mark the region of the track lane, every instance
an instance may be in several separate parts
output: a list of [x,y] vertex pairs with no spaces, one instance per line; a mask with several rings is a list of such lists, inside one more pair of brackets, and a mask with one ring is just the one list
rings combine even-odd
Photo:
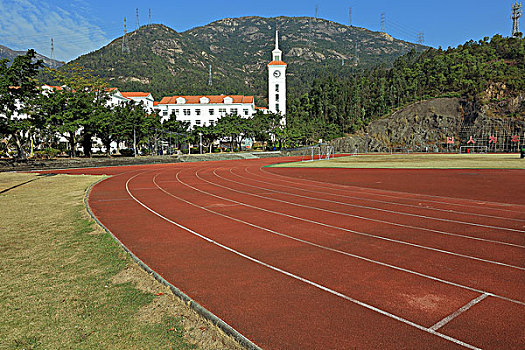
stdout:
[[[505,227],[522,231],[525,231],[525,219],[519,212],[511,211],[497,211],[491,214],[485,213],[486,209],[471,205],[464,208],[459,208],[452,203],[441,202],[437,203],[423,200],[419,200],[417,204],[409,203],[404,203],[405,199],[403,197],[392,195],[391,198],[371,198],[375,195],[366,192],[348,189],[340,189],[334,190],[311,182],[301,187],[297,181],[291,181],[275,176],[269,178],[267,173],[262,172],[261,167],[249,166],[232,168],[232,173],[248,181],[252,184],[258,183],[260,184],[271,185],[298,195],[309,195],[320,196],[325,199],[372,207],[379,210],[383,209],[404,212],[410,214],[413,210],[417,211],[421,211],[427,216],[445,219],[450,217],[455,220],[468,222],[472,220],[474,224],[479,223]],[[480,213],[475,211],[480,209]]]

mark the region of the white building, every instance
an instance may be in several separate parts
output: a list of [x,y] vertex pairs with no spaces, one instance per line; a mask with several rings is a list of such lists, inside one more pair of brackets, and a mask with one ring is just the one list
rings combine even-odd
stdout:
[[206,126],[214,124],[220,117],[227,115],[237,115],[247,118],[252,116],[256,112],[256,108],[253,96],[233,95],[218,95],[213,96],[207,95],[199,96],[177,96],[165,97],[154,107],[159,111],[162,122],[174,116],[177,120],[189,122],[191,127],[198,126]]
[[286,115],[286,70],[287,64],[282,61],[282,52],[278,46],[278,31],[276,31],[275,44],[275,48],[272,52],[272,60],[268,65],[268,71],[269,77],[268,79],[269,85],[268,89],[269,111],[277,114]]

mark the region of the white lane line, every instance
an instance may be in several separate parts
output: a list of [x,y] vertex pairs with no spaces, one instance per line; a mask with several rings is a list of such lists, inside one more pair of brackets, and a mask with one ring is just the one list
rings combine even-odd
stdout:
[[469,309],[473,306],[489,296],[490,295],[485,293],[481,295],[472,300],[468,303],[448,316],[444,318],[429,328],[430,330],[435,331],[436,331],[448,323],[455,318]]
[[[525,246],[512,243],[488,239],[478,237],[459,234],[450,232],[410,225],[397,223],[390,221],[382,220],[343,212],[327,210],[329,211],[341,215],[353,217],[364,220],[382,223],[401,227],[408,228],[436,233],[446,235],[481,241],[491,243],[505,245],[525,249]],[[229,180],[219,175],[214,170],[214,174],[219,178],[245,186],[266,190],[276,193],[325,202],[328,202],[345,206],[358,207],[368,209],[370,208],[352,204],[320,198],[305,196],[297,194],[269,189],[264,187],[256,186],[237,181]],[[307,206],[310,208],[324,211],[328,209]],[[238,177],[243,178],[243,177],[234,173],[230,169],[230,173]],[[272,200],[279,201],[279,199],[264,197]],[[388,211],[396,214],[399,212],[392,211]],[[382,209],[376,209],[372,208],[371,209],[383,211]],[[410,215],[419,216],[416,214],[407,214]],[[291,202],[283,201],[290,204]],[[400,214],[404,214],[402,211]]]
[[[514,213],[521,213],[525,210],[525,206],[518,204],[512,204],[466,199],[464,198],[460,199],[442,196],[429,195],[406,192],[389,190],[380,190],[372,188],[352,185],[344,185],[332,183],[327,183],[319,181],[307,179],[295,178],[269,172],[260,167],[260,171],[270,176],[281,177],[290,180],[296,180],[294,181],[289,181],[297,184],[298,179],[304,182],[311,182],[323,185],[318,187],[326,188],[327,185],[340,188],[343,190],[354,192],[361,192],[378,196],[399,199],[399,195],[402,195],[404,200],[417,201],[423,201],[448,205],[455,206],[470,207],[482,204],[492,204],[495,206],[511,206],[516,207],[516,209],[494,208],[496,207],[486,208],[488,210],[496,210]],[[447,202],[438,201],[430,199],[424,199],[424,197],[437,198],[445,200],[449,200]],[[462,201],[466,204],[451,202],[451,200]],[[400,194],[397,196],[392,194]],[[391,194],[384,194],[386,193],[393,193]]]
[[[361,200],[391,205],[420,209],[444,212],[448,214],[458,214],[476,216],[490,218],[499,220],[510,221],[525,222],[525,219],[512,218],[500,216],[485,214],[447,209],[438,208],[434,206],[430,207],[426,207],[418,205],[375,199],[367,197],[360,197],[327,192],[325,186],[323,191],[308,190],[300,187],[290,186],[290,184],[298,184],[295,182],[284,180],[279,180],[289,183],[285,185],[267,181],[257,180],[252,177],[249,178],[254,181],[281,187],[290,188],[301,191],[338,197]],[[249,171],[249,167],[245,166],[244,169],[246,173],[259,178],[267,179],[268,178]],[[322,187],[317,185],[313,185],[313,187]]]
[[[525,230],[516,229],[475,223],[435,217],[411,213],[401,212],[385,209],[342,202],[306,196],[285,192],[270,189],[263,187],[251,185],[228,179],[217,174],[215,169],[214,174],[218,177],[230,182],[236,183],[242,185],[270,191],[277,193],[315,200],[353,207],[384,212],[397,215],[401,215],[445,222],[450,223],[487,228],[497,230],[525,233]],[[504,245],[505,243],[497,241],[493,241]],[[519,246],[517,247],[525,248],[524,246]],[[507,243],[508,245],[512,245],[511,243]]]
[[[489,260],[481,258],[449,251],[430,247],[395,239],[385,237],[353,230],[338,226],[328,224],[292,215],[267,209],[250,205],[245,203],[233,200],[229,200],[231,201],[248,207],[278,215],[287,217],[306,222],[312,223],[318,225],[359,235],[387,241],[410,246],[433,251],[449,255],[457,256],[463,258],[474,260],[521,270],[525,270],[525,267],[516,266],[496,261]],[[229,187],[217,184],[207,180],[199,176],[199,170],[194,174],[199,179],[217,187],[224,188],[231,191],[252,196],[268,199],[267,197],[261,196],[247,192],[233,189]],[[311,209],[313,209],[307,206],[290,203],[290,204]],[[323,211],[330,212],[329,210],[321,210]],[[280,202],[286,202],[285,200]]]
[[[389,268],[407,273],[428,279],[474,292],[490,295],[496,298],[522,305],[525,305],[525,303],[517,300],[512,299],[485,291],[453,282],[429,275],[386,263],[347,252],[325,246],[306,240],[295,237],[260,226],[207,208],[196,204],[175,195],[159,186],[156,181],[156,175],[153,179],[153,181],[158,188],[165,193],[170,196],[193,206],[209,212],[258,229],[280,236],[299,242],[313,246],[322,249],[354,258]],[[176,175],[179,182],[183,185],[201,193],[221,199],[225,201],[231,201],[228,199],[203,190],[201,190],[182,181],[179,177],[180,171]]]
[[147,210],[164,220],[208,242],[246,259],[260,265],[277,272],[297,280],[314,287],[373,311],[423,331],[427,333],[432,334],[449,341],[469,349],[480,349],[472,345],[457,339],[438,332],[403,318],[390,313],[368,304],[355,299],[317,283],[301,277],[252,257],[220,243],[208,237],[198,233],[168,218],[157,212],[136,198],[129,190],[129,182],[140,174],[137,174],[126,181],[126,190],[131,197],[139,204]]

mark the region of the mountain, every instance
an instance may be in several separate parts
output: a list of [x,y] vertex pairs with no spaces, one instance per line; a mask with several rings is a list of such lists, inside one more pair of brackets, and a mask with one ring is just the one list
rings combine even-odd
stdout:
[[[348,75],[352,70],[380,65],[391,66],[396,58],[412,50],[423,51],[427,47],[398,40],[384,33],[373,32],[366,29],[339,24],[328,20],[306,17],[279,17],[275,18],[243,17],[224,19],[180,33],[166,26],[157,24],[144,26],[126,35],[124,48],[122,37],[116,39],[105,47],[80,57],[72,62],[93,70],[95,74],[107,79],[111,85],[128,91],[139,90],[152,92],[156,99],[169,94],[239,94],[256,95],[258,104],[264,105],[267,92],[267,65],[274,47],[275,27],[279,28],[281,50],[288,65],[288,86],[292,98],[305,91],[313,80],[328,73],[336,75]],[[208,86],[209,69],[212,65],[213,86]]]
[[[26,51],[18,51],[12,50],[7,47],[0,45],[0,59],[6,58],[11,61],[17,56],[26,54]],[[36,53],[36,57],[38,60],[42,60],[45,66],[50,67],[56,68],[61,66],[64,65],[64,62],[56,61],[58,60],[53,60],[47,57],[40,54]]]

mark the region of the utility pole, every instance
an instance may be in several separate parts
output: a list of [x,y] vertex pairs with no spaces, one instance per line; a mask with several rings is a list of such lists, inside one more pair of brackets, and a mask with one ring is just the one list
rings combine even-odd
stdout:
[[140,27],[139,18],[139,10],[140,9],[136,8],[136,29],[137,31]]
[[209,68],[209,75],[208,86],[212,86],[212,66],[210,63]]
[[386,15],[384,12],[382,13],[381,14],[381,31],[382,33],[386,33],[385,27]]
[[122,42],[122,53],[128,53],[129,51],[129,47],[128,49],[126,38],[127,40],[127,32],[126,17],[124,17],[123,33]]
[[517,33],[519,33],[519,19],[522,15],[522,6],[521,1],[519,4],[516,0],[516,3],[511,7],[512,11],[512,15],[511,17],[513,21],[512,37],[513,36],[517,36]]
[[424,42],[424,32],[420,32],[418,33],[418,37],[417,41],[419,44],[423,44]]

